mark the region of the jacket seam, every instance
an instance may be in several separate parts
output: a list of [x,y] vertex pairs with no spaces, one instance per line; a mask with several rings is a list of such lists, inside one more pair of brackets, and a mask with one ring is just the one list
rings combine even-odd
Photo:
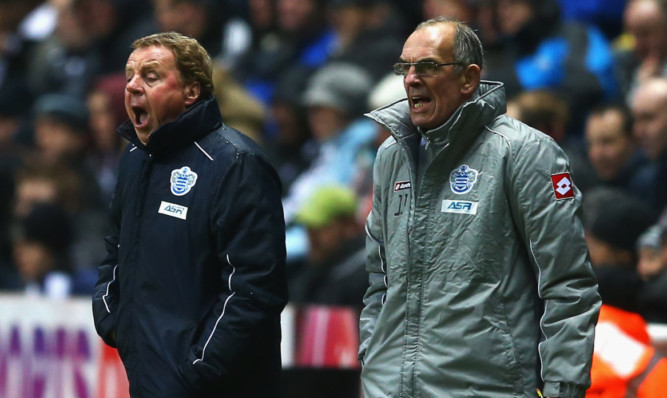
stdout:
[[538,354],[540,361],[540,375],[544,381],[544,361],[542,355],[542,346],[547,337],[546,333],[543,327],[544,323],[544,319],[548,312],[547,307],[548,301],[544,299],[541,290],[541,283],[542,271],[533,249],[533,243],[531,239],[530,244],[530,252],[538,271],[537,279],[537,289],[538,297],[544,301],[544,310],[540,319],[539,324],[540,330],[545,340],[538,344]]
[[108,304],[106,300],[110,293],[110,286],[116,279],[116,270],[118,266],[118,264],[116,264],[113,269],[112,274],[112,279],[111,281],[107,283],[106,291],[102,298],[103,301],[105,306],[106,311],[107,311],[110,315],[111,311]]
[[230,300],[235,294],[234,290],[233,292],[231,282],[232,282],[232,278],[236,270],[235,266],[231,262],[229,258],[229,254],[227,254],[226,259],[228,264],[232,267],[232,271],[228,279],[228,285],[229,289],[232,293],[228,296],[224,303],[223,308],[221,314],[218,318],[207,340],[202,349],[202,353],[200,358],[195,359],[192,363],[193,366],[198,362],[203,361],[205,356],[205,352],[220,322],[225,314],[227,305]]

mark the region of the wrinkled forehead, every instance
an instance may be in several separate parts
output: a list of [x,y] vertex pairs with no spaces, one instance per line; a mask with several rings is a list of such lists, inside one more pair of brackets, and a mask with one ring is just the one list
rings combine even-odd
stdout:
[[422,28],[413,32],[405,42],[401,56],[402,61],[415,62],[421,60],[450,60],[453,55],[453,48],[455,31],[454,27],[448,24],[440,24]]
[[175,63],[173,53],[168,48],[161,46],[149,46],[145,47],[141,47],[134,50],[129,57],[126,65],[126,69],[131,68],[135,68],[138,66],[143,66],[149,64],[153,64],[167,66],[173,66]]

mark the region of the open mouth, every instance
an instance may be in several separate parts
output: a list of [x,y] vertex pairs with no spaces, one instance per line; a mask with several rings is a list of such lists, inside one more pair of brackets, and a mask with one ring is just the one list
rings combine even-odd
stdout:
[[426,97],[418,96],[414,96],[412,97],[411,98],[412,104],[414,109],[420,109],[424,107],[424,105],[431,102],[431,99]]
[[147,112],[142,108],[140,107],[134,106],[133,105],[132,110],[134,114],[135,126],[139,128],[145,127],[148,123],[149,116]]

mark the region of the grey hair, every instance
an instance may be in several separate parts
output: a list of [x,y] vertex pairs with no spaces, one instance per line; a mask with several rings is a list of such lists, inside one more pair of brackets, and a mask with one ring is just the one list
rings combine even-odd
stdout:
[[420,23],[415,29],[415,31],[440,24],[450,24],[454,26],[456,30],[453,49],[454,62],[460,63],[463,65],[456,65],[455,70],[460,73],[469,65],[474,64],[478,65],[482,69],[484,65],[484,60],[483,47],[479,38],[472,28],[463,22],[453,18],[439,16]]

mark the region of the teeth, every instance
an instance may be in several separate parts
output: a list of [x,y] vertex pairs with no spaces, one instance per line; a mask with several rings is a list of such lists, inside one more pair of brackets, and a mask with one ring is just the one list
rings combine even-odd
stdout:
[[418,109],[423,107],[423,103],[418,103],[413,106]]

